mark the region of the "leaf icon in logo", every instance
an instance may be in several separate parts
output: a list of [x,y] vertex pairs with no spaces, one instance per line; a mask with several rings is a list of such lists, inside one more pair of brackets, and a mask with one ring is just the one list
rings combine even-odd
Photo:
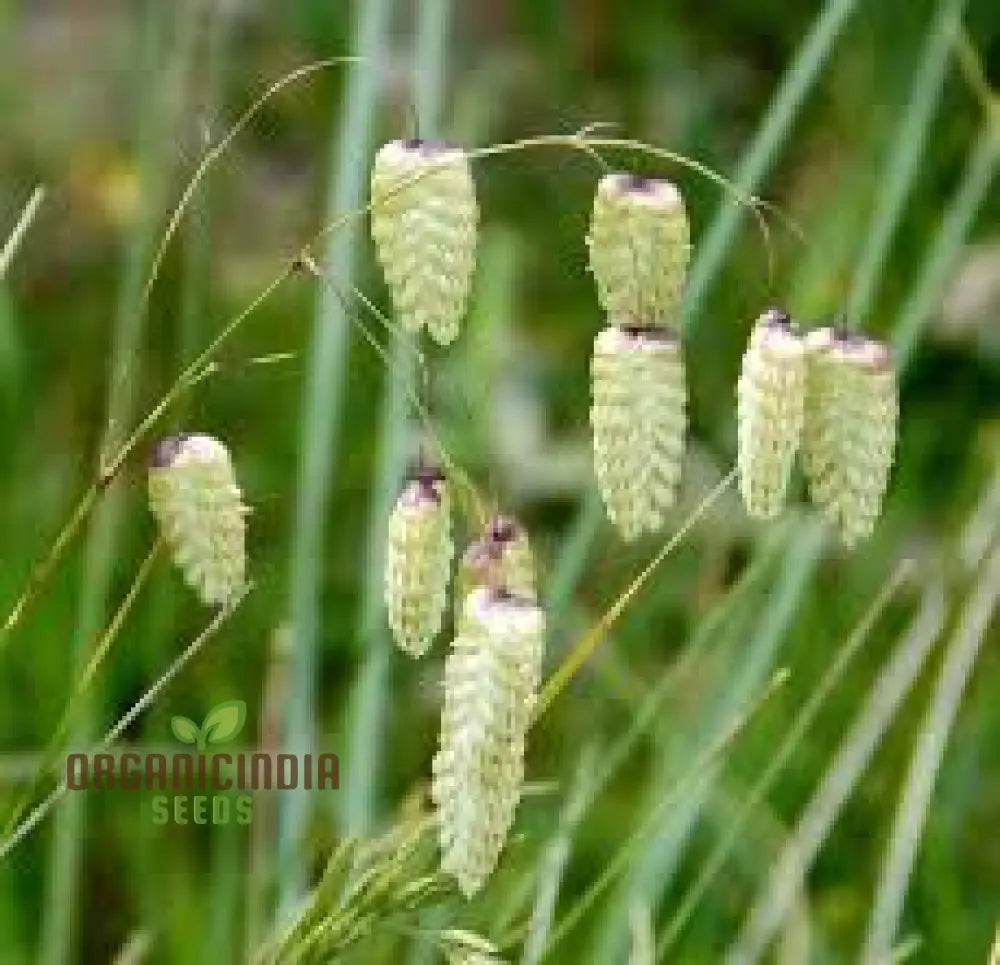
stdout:
[[216,705],[207,715],[201,729],[202,740],[206,744],[217,744],[231,741],[238,735],[244,726],[246,715],[246,703],[242,700],[230,700]]
[[193,744],[197,742],[199,737],[199,730],[196,724],[188,718],[182,715],[171,717],[171,729],[175,737],[181,742]]

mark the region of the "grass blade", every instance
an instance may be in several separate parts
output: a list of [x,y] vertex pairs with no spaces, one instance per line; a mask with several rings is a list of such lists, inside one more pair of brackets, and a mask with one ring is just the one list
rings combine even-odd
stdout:
[[792,909],[806,873],[845,803],[910,689],[917,678],[943,628],[945,616],[945,601],[942,587],[936,583],[924,592],[918,612],[871,688],[864,704],[841,743],[768,876],[768,883],[748,917],[740,938],[729,953],[728,960],[734,963],[755,960]]
[[[799,48],[769,106],[749,148],[739,165],[735,178],[735,186],[749,194],[755,194],[782,147],[787,143],[791,129],[806,97],[816,81],[835,43],[858,4],[858,0],[827,0]],[[722,267],[743,215],[742,207],[727,202],[720,207],[699,246],[686,291],[686,326],[689,330],[696,323],[703,300]]]
[[38,185],[34,190],[23,210],[15,226],[12,230],[0,253],[0,282],[5,279],[11,263],[21,244],[45,197],[45,186]]
[[1000,128],[987,128],[982,131],[968,157],[961,181],[944,213],[938,230],[928,249],[915,284],[901,310],[892,341],[898,366],[902,369],[909,361],[922,328],[936,308],[949,275],[961,250],[974,219],[985,199],[1000,162]]
[[[380,746],[388,703],[389,675],[393,649],[384,614],[383,593],[384,558],[388,521],[394,500],[402,484],[407,457],[409,397],[414,390],[415,346],[409,336],[394,326],[385,379],[382,414],[382,426],[366,557],[368,561],[362,595],[360,639],[365,641],[365,659],[355,685],[347,729],[348,739],[345,766],[345,800],[343,818],[345,833],[357,836],[370,832],[373,822],[378,781],[378,763],[382,758]],[[444,49],[451,9],[450,0],[428,0],[420,5],[415,54],[414,84],[418,131],[423,138],[438,138],[445,79]]]
[[746,819],[763,801],[776,780],[790,761],[830,695],[840,683],[846,671],[865,643],[891,601],[912,571],[912,560],[903,560],[884,584],[868,609],[839,649],[833,661],[794,719],[768,765],[758,778],[743,804],[724,835],[719,839],[691,887],[686,892],[657,945],[657,958],[664,961],[668,951],[675,942],[706,891],[723,866],[731,848],[744,828]]
[[587,745],[580,757],[573,783],[564,805],[556,832],[545,848],[539,861],[538,884],[528,934],[524,942],[521,961],[523,965],[537,965],[542,959],[554,916],[560,888],[569,860],[573,836],[595,794],[595,766],[598,755],[596,745]]
[[[328,497],[339,436],[347,359],[349,323],[339,298],[321,285],[315,315],[303,403],[290,568],[290,622],[293,652],[284,740],[288,753],[311,753],[315,742],[316,688],[320,626],[319,601]],[[361,206],[365,191],[369,156],[373,139],[379,79],[392,5],[391,0],[372,0],[358,5],[355,48],[365,62],[349,68],[346,97],[331,165],[328,195],[328,222]],[[305,866],[300,850],[308,821],[309,794],[301,789],[283,794],[278,819],[279,917],[290,912],[305,890]],[[323,264],[324,273],[351,285],[355,271],[355,255],[361,224],[353,218],[329,236]]]
[[[136,395],[136,378],[117,378],[128,362],[136,357],[143,333],[142,292],[143,267],[153,247],[158,216],[165,195],[170,118],[156,101],[164,87],[139,85],[146,93],[144,103],[136,105],[141,120],[138,143],[143,189],[141,202],[127,247],[115,318],[107,403],[107,426],[100,450],[105,453],[119,428],[131,421]],[[124,507],[124,490],[120,483],[108,488],[91,521],[84,551],[84,566],[71,649],[75,677],[82,672],[88,646],[103,626],[108,595],[115,568],[119,527]],[[40,959],[47,965],[59,965],[71,958],[83,826],[85,818],[84,795],[73,795],[67,807],[60,812],[53,837]],[[139,77],[161,76],[156,64],[161,61],[168,29],[163,10],[151,3],[144,8],[144,38],[137,66]],[[81,701],[71,731],[70,743],[76,745],[89,743],[95,697]],[[184,63],[184,50],[172,51],[177,63]]]
[[[658,819],[671,807],[683,799],[697,781],[699,773],[706,768],[715,766],[757,712],[766,702],[788,679],[787,673],[779,669],[758,693],[753,696],[742,709],[729,720],[716,737],[692,762],[678,780],[647,814],[645,818],[621,844],[612,859],[593,883],[562,919],[553,934],[546,949],[546,955],[571,931],[605,890],[628,865],[639,845],[647,841],[655,831]],[[600,957],[599,961],[610,961]]]
[[996,550],[986,564],[962,612],[942,664],[933,696],[917,741],[896,814],[878,885],[861,956],[863,963],[874,963],[883,959],[892,946],[902,912],[907,888],[937,777],[951,731],[960,708],[964,691],[1000,599],[1000,550]]
[[862,327],[881,278],[892,239],[921,166],[930,124],[941,96],[953,40],[957,34],[966,0],[942,0],[930,24],[907,106],[901,119],[885,169],[885,177],[879,177],[874,210],[847,302],[846,313],[850,326]]
[[[734,669],[731,682],[693,726],[694,732],[681,751],[682,757],[665,763],[661,773],[651,784],[650,801],[658,799],[664,788],[675,780],[677,767],[685,768],[733,714],[762,684],[773,667],[780,645],[795,617],[800,600],[818,565],[824,532],[814,519],[801,524],[797,537],[790,545],[777,582],[750,636],[742,665]],[[674,876],[690,835],[715,781],[716,768],[707,767],[700,770],[687,793],[663,818],[649,847],[642,853],[628,883],[608,913],[599,948],[598,960],[613,960],[620,955],[627,937],[627,908],[631,896],[637,893],[651,895],[662,891]]]
[[[219,610],[209,623],[103,737],[90,753],[94,754],[105,751],[116,743],[121,736],[161,695],[183,669],[219,631],[242,603],[251,588],[247,587],[243,594],[235,599],[228,607]],[[13,832],[0,843],[0,862],[9,855],[17,845],[32,832],[67,793],[67,786],[64,779],[40,804],[36,806]],[[85,794],[75,794],[71,801]]]

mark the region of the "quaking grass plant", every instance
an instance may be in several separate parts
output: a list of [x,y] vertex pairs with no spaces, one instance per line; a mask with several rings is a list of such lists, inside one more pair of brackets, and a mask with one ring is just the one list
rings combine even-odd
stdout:
[[[384,847],[374,845],[363,855],[356,853],[353,845],[346,844],[334,854],[316,889],[302,908],[292,926],[261,951],[266,960],[285,960],[281,956],[291,956],[290,960],[311,960],[310,956],[331,956],[364,940],[381,927],[393,928],[390,923],[398,914],[405,916],[451,887],[437,872],[432,870],[422,874],[406,865],[409,858],[423,847],[432,820],[422,816],[407,830],[405,824],[391,834]],[[812,459],[828,474],[840,466],[844,477],[838,485],[829,485],[833,495],[816,496],[821,509],[834,502],[838,506],[836,520],[842,528],[845,542],[851,542],[869,530],[877,515],[894,441],[896,404],[893,386],[881,380],[871,405],[856,411],[852,409],[830,411],[835,403],[823,401],[801,402],[803,407],[821,421],[834,418],[838,426],[853,419],[856,424],[875,425],[878,439],[863,444],[860,457],[851,448],[837,447],[816,430]],[[28,606],[45,587],[76,534],[97,503],[102,492],[117,475],[135,449],[179,396],[211,374],[215,353],[288,276],[304,267],[313,271],[312,241],[283,271],[248,308],[227,324],[206,350],[185,370],[167,393],[102,469],[100,475],[33,574],[31,581],[9,617],[4,632],[4,640],[17,628]],[[648,579],[657,565],[719,494],[730,485],[736,474],[734,469],[717,489],[712,491],[691,519],[684,523],[646,570],[618,597],[606,615],[580,639],[538,696],[541,630],[531,623],[532,648],[525,661],[534,668],[522,682],[515,667],[510,681],[514,698],[496,713],[503,726],[500,731],[491,731],[497,724],[491,720],[482,725],[482,732],[497,742],[497,750],[489,751],[498,760],[525,736],[532,722],[559,694],[610,628],[614,621]],[[520,658],[510,644],[513,637],[510,627],[523,617],[524,597],[512,592],[501,566],[496,571],[488,574],[483,585],[472,590],[468,597],[481,605],[468,615],[466,632],[469,643],[467,656],[511,658],[516,666]],[[210,625],[212,632],[242,598],[247,588],[243,580],[242,565],[233,567],[234,554],[231,550],[219,557],[197,557],[202,550],[186,552],[179,548],[184,542],[169,522],[170,512],[156,512],[165,525],[167,539],[179,564],[190,571],[206,602],[223,604],[223,608]],[[624,151],[689,165],[706,173],[700,166],[663,151],[627,139],[603,138],[580,135],[543,137],[466,153],[473,160],[540,147],[561,147],[592,154],[598,151]],[[436,938],[442,950],[453,960],[486,961],[501,953],[490,941],[452,929],[442,929]],[[210,498],[198,511],[212,510],[225,514],[227,539],[238,533],[241,542],[244,511],[242,499],[232,488],[232,483],[226,482],[219,499]],[[381,202],[374,200],[368,207],[374,217],[381,210],[379,203],[388,206],[415,189],[428,190],[433,181],[433,167],[420,171],[385,189]],[[751,457],[756,448],[794,450],[796,433],[782,423],[783,438],[778,446],[771,440],[741,439],[741,458],[745,447],[748,454],[746,476],[752,483],[761,472]],[[702,766],[715,760],[730,743],[756,705],[751,700],[746,710],[729,722],[729,726],[711,746],[711,754],[699,760]],[[753,435],[772,430],[784,415],[773,416],[760,398],[749,398],[747,404],[753,412],[746,424],[763,428],[747,429]],[[151,702],[176,671],[172,668],[161,683],[156,684],[135,706],[140,709],[122,719],[125,723],[112,729],[102,746],[108,746],[134,717]],[[192,195],[189,188],[168,227],[167,235],[155,258],[146,297],[158,273],[166,247]],[[45,811],[36,808],[31,817],[0,844],[0,853],[6,854],[44,815]],[[438,453],[446,475],[451,472],[457,488],[470,486],[466,475],[453,476],[457,467],[443,446]],[[437,446],[440,442],[426,408],[414,392],[414,409]],[[577,911],[568,915],[553,938],[554,943],[569,929],[582,912]],[[403,300],[411,299],[404,271],[393,283],[393,288],[404,292]],[[446,608],[439,591],[432,605],[439,622]],[[192,184],[196,185],[213,161],[222,154],[220,150],[199,169]],[[784,495],[784,478],[775,483],[765,482],[764,489]],[[787,459],[782,453],[779,468],[768,467],[766,472],[787,475]],[[873,348],[864,358],[877,354],[875,369],[884,373],[884,356]],[[406,301],[408,311],[431,318],[434,309],[414,307]],[[774,496],[767,496],[761,515],[773,515]],[[783,678],[779,675],[757,697],[762,701]],[[371,304],[347,285],[347,299],[357,297],[365,309]],[[287,79],[274,87],[251,111],[258,109],[268,98],[287,83]],[[198,493],[199,482],[191,493],[167,494],[182,501]],[[405,547],[395,565],[405,571],[408,563]],[[533,618],[542,612],[530,597],[526,602]],[[432,633],[422,629],[418,635],[420,647],[424,647]],[[486,669],[485,678],[490,686],[494,685],[496,669]],[[230,564],[223,577],[214,578],[220,562]],[[417,285],[417,302],[427,297],[427,288]],[[457,311],[450,302],[446,314],[451,324]],[[623,418],[619,432],[630,432],[628,418]],[[873,612],[878,612],[885,601],[880,596],[873,605]],[[493,632],[493,616],[483,616],[498,611],[495,623],[503,629]],[[845,356],[858,343],[845,340]],[[631,279],[640,292],[640,304],[646,299],[641,294],[641,282]],[[425,260],[412,268],[418,273],[427,266]],[[634,458],[626,439],[622,451]],[[449,257],[436,252],[442,263],[450,263]],[[323,277],[324,284],[337,285],[337,280]],[[892,581],[887,592],[894,592],[899,581]],[[191,647],[200,647],[205,641],[200,636]],[[521,774],[514,773],[514,784],[521,785]],[[336,225],[327,225],[321,233],[332,231]],[[658,296],[650,295],[649,302],[658,304]],[[476,880],[476,887],[483,883],[481,872]],[[862,345],[868,351],[873,343],[869,340]],[[839,369],[835,369],[832,378],[840,379]],[[195,652],[188,648],[184,662]],[[210,541],[213,554],[218,548],[214,541]],[[476,754],[482,749],[473,743],[472,748]],[[747,202],[733,187],[726,187]],[[585,909],[592,898],[577,907]],[[428,240],[417,237],[421,244],[428,245]],[[167,460],[163,467],[170,467],[174,460]],[[760,204],[749,200],[756,211]],[[671,456],[679,460],[679,453],[672,451]],[[748,481],[746,492],[755,489]],[[456,260],[464,266],[468,258]],[[439,267],[438,262],[431,258],[430,264]],[[803,720],[806,727],[810,718],[808,714]],[[497,853],[503,847],[502,834]],[[608,877],[608,881],[616,872],[614,867]],[[314,67],[298,73],[303,74],[319,67]],[[179,671],[183,662],[174,665]],[[222,143],[227,144],[234,132]],[[469,226],[466,218],[463,231]],[[853,652],[853,645],[844,654]]]
[[[0,634],[0,645],[5,647],[33,603],[40,597],[105,491],[117,479],[133,453],[183,395],[214,374],[216,354],[287,278],[304,270],[318,275],[311,250],[320,240],[352,218],[366,215],[377,206],[389,206],[396,197],[417,189],[436,172],[433,163],[405,173],[388,187],[380,187],[371,203],[324,226],[246,308],[229,321],[194,360],[185,367],[159,401],[114,451],[104,457],[97,478],[81,498],[46,553],[38,560],[25,587],[9,613]],[[198,495],[201,482],[167,481],[168,471],[184,448],[186,436],[160,443],[159,452],[170,446],[171,460],[155,458],[151,478],[152,509],[165,527],[166,538],[178,563],[208,603],[224,603],[223,616],[244,596],[242,541],[244,508],[239,492],[219,476],[219,493]],[[243,130],[275,95],[294,82],[324,69],[351,63],[355,58],[335,58],[299,68],[269,87],[201,161],[169,219],[142,291],[141,305],[145,309],[162,268],[166,252],[202,180]],[[699,163],[669,151],[629,139],[596,137],[583,132],[577,135],[552,135],[492,146],[467,153],[473,161],[533,149],[565,149],[593,156],[599,150],[615,150],[638,154],[688,167],[717,183],[760,216],[761,201],[745,197],[721,177]],[[197,514],[207,511],[226,514],[225,530],[240,542],[214,558],[203,554],[219,552],[221,545],[214,536],[194,547],[206,534]],[[439,447],[440,442],[418,397],[412,396],[416,411],[425,422],[429,437]],[[438,454],[450,471],[459,473],[458,482],[468,488],[470,483],[443,449]],[[101,644],[100,651],[105,654],[123,621],[115,618],[110,626],[115,632]],[[374,306],[358,292],[350,291],[369,310]],[[205,445],[224,453],[223,445],[211,439]],[[128,610],[138,586],[126,596],[124,612]],[[44,816],[45,810],[33,812],[32,825]],[[228,454],[220,464],[224,476],[228,471]],[[436,163],[451,164],[450,154]],[[11,834],[18,840],[22,835],[15,828]],[[146,579],[143,567],[138,585]]]

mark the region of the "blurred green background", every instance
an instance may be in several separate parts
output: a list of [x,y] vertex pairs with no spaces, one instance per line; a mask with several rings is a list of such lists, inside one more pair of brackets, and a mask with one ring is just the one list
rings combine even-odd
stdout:
[[[893,652],[924,605],[943,631],[931,652],[907,657],[911,680],[878,732],[872,759],[827,828],[766,961],[856,962],[883,881],[880,869],[919,734],[948,738],[934,784],[894,942],[915,962],[985,962],[1000,915],[1000,667],[988,618],[999,593],[992,559],[1000,526],[1000,195],[993,185],[1000,112],[976,80],[1000,84],[1000,7],[988,0],[662,3],[405,0],[189,0],[0,3],[3,45],[0,207],[4,237],[38,183],[48,191],[0,290],[0,601],[12,603],[96,470],[110,411],[114,443],[159,399],[183,366],[278,274],[323,224],[360,200],[375,147],[418,131],[476,146],[607,123],[601,134],[637,138],[693,157],[783,208],[802,228],[801,238],[772,216],[769,247],[717,186],[681,167],[610,151],[608,164],[676,179],[689,203],[696,257],[685,324],[692,421],[683,500],[672,530],[728,470],[735,455],[734,385],[751,320],[773,302],[812,325],[845,310],[868,331],[901,344],[902,437],[884,516],[872,541],[847,555],[809,517],[799,479],[787,521],[764,527],[749,524],[734,493],[725,494],[668,559],[532,734],[527,773],[540,787],[524,801],[500,871],[472,904],[451,896],[403,929],[385,928],[352,951],[354,961],[436,961],[430,930],[449,925],[488,934],[516,962],[541,889],[558,888],[557,923],[601,873],[634,829],[650,827],[622,873],[550,952],[551,961],[624,961],[645,930],[663,938],[690,887],[899,559],[918,564],[762,797],[747,811],[731,853],[663,960],[721,962],[770,886],[768,875]],[[419,664],[393,650],[380,607],[383,524],[416,439],[405,413],[409,355],[397,348],[392,377],[353,319],[393,351],[388,333],[341,290],[350,282],[389,309],[361,218],[311,249],[334,282],[293,273],[220,350],[218,371],[184,396],[156,431],[206,430],[230,445],[249,503],[253,594],[124,739],[145,748],[170,746],[170,715],[200,719],[221,700],[247,700],[246,745],[338,752],[343,786],[337,793],[262,797],[252,827],[153,827],[147,800],[114,791],[71,795],[0,867],[0,962],[244,962],[340,835],[378,832],[425,786],[436,737],[444,640]],[[598,167],[586,154],[546,148],[481,160],[474,167],[482,214],[475,298],[460,341],[446,351],[427,345],[432,419],[451,453],[494,500],[529,525],[549,615],[549,672],[658,549],[656,541],[626,547],[604,519],[592,487],[588,425],[590,345],[601,324],[583,243]],[[48,588],[0,654],[0,799],[6,815],[24,793],[95,641],[156,535],[145,502],[142,444]],[[140,597],[71,730],[70,744],[86,748],[128,708],[210,618],[163,561]],[[366,62],[312,74],[272,98],[198,188],[144,314],[141,290],[174,203],[203,154],[273,80],[304,63],[354,52]],[[925,726],[949,643],[960,636],[978,600],[982,646],[952,732]],[[698,764],[695,785],[682,783],[698,754],[781,665],[792,675],[736,740],[718,771]],[[638,720],[642,730],[580,816],[565,813],[575,785],[582,794]],[[655,706],[643,703],[686,652],[682,678]]]

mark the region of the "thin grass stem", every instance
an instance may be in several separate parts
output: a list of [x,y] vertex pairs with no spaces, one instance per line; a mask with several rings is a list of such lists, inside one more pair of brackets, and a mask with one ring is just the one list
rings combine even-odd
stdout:
[[558,668],[547,680],[539,696],[534,717],[538,720],[591,656],[617,620],[660,565],[679,545],[697,522],[729,487],[735,479],[736,471],[735,467],[711,490],[647,565],[631,582],[596,623],[584,633],[572,647]]
[[150,575],[163,546],[162,539],[158,539],[140,565],[131,585],[99,639],[89,660],[72,692],[59,722],[42,755],[41,760],[27,790],[11,812],[0,838],[8,836],[27,808],[37,791],[38,787],[51,771],[78,709],[102,663],[109,653]]
[[5,279],[13,259],[20,247],[29,228],[34,220],[45,197],[46,189],[42,184],[35,188],[3,247],[0,251],[0,282]]
[[[133,723],[153,704],[187,664],[197,655],[219,630],[242,603],[251,588],[249,584],[228,606],[221,608],[210,622],[192,641],[158,678],[90,751],[91,755],[108,750]],[[0,861],[4,860],[45,818],[49,813],[65,796],[69,788],[64,778],[28,815],[15,829],[0,842]]]

